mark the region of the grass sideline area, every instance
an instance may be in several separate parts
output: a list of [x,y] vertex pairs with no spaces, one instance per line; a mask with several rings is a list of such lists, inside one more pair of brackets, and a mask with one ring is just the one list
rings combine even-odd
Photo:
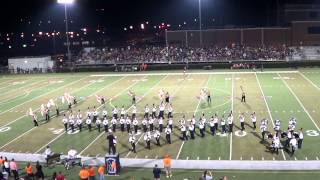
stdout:
[[[130,152],[130,146],[127,133],[118,131],[114,134],[118,137],[117,151],[122,158],[132,158],[161,159],[164,155],[169,154],[175,159],[186,160],[269,160],[319,160],[320,154],[318,150],[320,146],[320,70],[316,68],[310,69],[265,69],[263,73],[250,70],[239,70],[189,71],[185,78],[181,71],[162,71],[124,74],[118,73],[84,73],[62,74],[26,75],[6,75],[0,77],[0,152],[31,153],[42,153],[48,144],[53,151],[66,154],[71,147],[75,149],[83,156],[102,157],[108,150],[105,133],[94,130],[90,132],[85,128],[82,132],[65,132],[62,122],[62,116],[55,117],[55,110],[51,109],[51,121],[45,122],[39,111],[40,105],[47,103],[49,99],[54,99],[62,112],[68,115],[67,106],[58,99],[67,92],[78,98],[78,104],[72,107],[74,111],[81,110],[84,116],[88,106],[91,110],[95,105],[101,113],[105,108],[110,116],[112,108],[124,106],[131,115],[131,98],[128,94],[128,90],[135,91],[137,98],[138,118],[141,124],[145,104],[159,104],[159,90],[163,89],[171,94],[174,111],[174,122],[175,126],[171,145],[166,144],[164,134],[162,134],[161,141],[162,146],[158,147],[152,139],[151,150],[146,149],[142,131],[137,136],[137,153]],[[277,154],[269,152],[270,141],[261,141],[261,134],[259,130],[253,131],[250,116],[251,112],[256,112],[258,129],[262,118],[269,119],[268,131],[273,132],[271,120],[281,119],[281,130],[285,132],[290,117],[297,117],[297,129],[303,128],[305,137],[303,143],[303,148],[296,151],[293,156],[289,150],[285,149]],[[232,109],[234,120],[234,130],[233,134],[211,136],[208,126],[204,138],[199,137],[199,129],[196,129],[196,140],[180,141],[181,134],[178,128],[178,121],[184,114],[188,120],[195,113],[197,121],[203,112],[208,122],[213,113],[217,113],[219,119],[224,115],[226,116]],[[212,97],[211,105],[197,98],[202,88],[210,90]],[[25,114],[31,107],[41,120],[40,127],[34,127],[31,118]],[[245,113],[245,133],[240,135],[240,125],[238,117],[240,113]],[[107,99],[105,106],[101,106],[96,100],[95,94],[104,95]],[[242,89],[247,93],[247,102],[242,104],[240,100]]]
[[[224,176],[227,176],[228,180],[254,180],[258,178],[260,180],[280,179],[285,180],[290,180],[313,179],[320,179],[320,171],[254,171],[246,170],[248,171],[238,170],[210,170],[213,174],[214,180],[218,180]],[[121,171],[120,176],[106,176],[106,179],[117,180],[153,180],[152,169],[140,168],[123,168]],[[77,166],[69,170],[65,170],[63,166],[56,166],[53,168],[43,168],[45,176],[45,178],[50,179],[53,173],[61,171],[65,176],[66,179],[70,180],[74,180],[79,179],[78,175],[81,168]],[[197,180],[201,175],[204,171],[196,170],[195,171],[189,170],[177,169],[173,169],[173,175],[172,180]],[[26,164],[24,163],[18,163],[19,168],[24,168]],[[163,171],[161,179],[167,179]],[[23,172],[20,177],[22,177],[26,174]]]

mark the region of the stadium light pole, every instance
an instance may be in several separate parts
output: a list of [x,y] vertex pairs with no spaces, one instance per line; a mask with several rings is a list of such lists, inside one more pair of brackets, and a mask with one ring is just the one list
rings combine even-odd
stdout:
[[68,33],[68,19],[67,6],[73,4],[74,2],[74,0],[57,0],[58,4],[62,4],[64,5],[65,15],[65,23],[66,37],[67,45],[66,43],[67,47],[67,57],[69,61],[71,60],[70,45]]
[[202,12],[201,14],[202,9],[201,4],[201,0],[199,0],[199,35],[200,47],[202,44]]

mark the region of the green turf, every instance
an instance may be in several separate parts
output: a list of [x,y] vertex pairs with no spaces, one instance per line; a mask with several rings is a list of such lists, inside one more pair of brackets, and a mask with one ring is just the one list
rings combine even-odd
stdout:
[[[37,75],[23,75],[3,76],[0,80],[0,130],[1,137],[0,151],[25,152],[42,152],[44,147],[49,143],[54,151],[66,153],[70,147],[75,148],[84,155],[94,156],[98,155],[102,156],[108,151],[104,132],[99,133],[96,129],[89,133],[85,128],[83,132],[72,134],[64,133],[61,116],[52,118],[48,123],[43,123],[39,128],[34,128],[30,117],[26,116],[26,112],[30,107],[35,110],[50,99],[55,99],[67,92],[77,96],[79,103],[72,109],[76,110],[80,109],[84,115],[88,106],[96,106],[101,111],[106,108],[109,114],[114,106],[119,107],[123,106],[131,113],[131,98],[128,94],[129,89],[137,93],[139,117],[141,121],[144,105],[160,104],[158,94],[159,90],[163,89],[171,94],[174,111],[175,130],[172,138],[174,143],[167,146],[163,134],[161,141],[162,147],[157,147],[152,140],[152,150],[145,149],[145,143],[142,138],[143,134],[138,135],[137,153],[129,153],[128,134],[117,131],[118,143],[117,149],[121,157],[136,158],[160,158],[166,154],[171,154],[173,158],[186,159],[204,159],[261,160],[295,160],[316,160],[319,156],[319,130],[316,126],[320,126],[319,95],[320,75],[317,69],[304,69],[299,73],[291,73],[245,74],[234,71],[234,74],[192,74],[184,79],[182,74],[168,75],[153,75],[154,72],[141,76],[125,76],[93,77],[92,74],[103,74],[101,73],[59,74]],[[204,111],[208,122],[212,113],[217,113],[220,119],[224,113],[225,117],[231,109],[234,113],[234,131],[238,133],[240,125],[238,117],[239,113],[244,113],[246,122],[246,136],[240,137],[235,133],[224,136],[211,136],[207,126],[206,138],[200,138],[198,128],[196,139],[183,142],[179,139],[181,135],[177,127],[178,121],[184,113],[189,120],[194,113],[198,118]],[[295,117],[299,120],[297,128],[301,127],[305,130],[311,130],[317,136],[309,136],[306,132],[303,148],[298,150],[293,157],[286,151],[274,155],[266,148],[270,142],[261,142],[261,134],[259,130],[259,125],[262,118],[271,119],[270,114],[273,120],[278,119],[282,121],[281,129],[286,130],[289,117]],[[211,105],[200,101],[196,98],[204,86],[211,90],[213,100]],[[107,97],[106,107],[100,107],[94,94],[100,94]],[[257,113],[258,127],[255,132],[252,128],[250,115],[253,111]],[[241,87],[247,94],[247,103],[240,103]],[[59,103],[61,109],[65,110],[67,105]],[[270,121],[268,129],[272,133],[272,125]],[[53,135],[52,130],[62,131]],[[11,127],[9,131],[1,131],[7,127]],[[12,83],[25,81],[25,83],[17,84]],[[51,116],[55,113],[52,108]],[[27,142],[28,146],[21,146]],[[39,118],[43,119],[38,111]]]

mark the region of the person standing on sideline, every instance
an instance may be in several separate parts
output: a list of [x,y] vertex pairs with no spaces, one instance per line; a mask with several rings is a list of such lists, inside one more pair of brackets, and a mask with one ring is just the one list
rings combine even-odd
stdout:
[[33,179],[34,180],[34,176],[33,169],[32,165],[29,163],[28,163],[25,169],[25,170],[27,174],[28,179]]
[[299,134],[298,145],[298,149],[301,149],[302,148],[302,144],[304,137],[303,133],[303,129],[302,128],[299,130]]
[[155,164],[155,167],[153,169],[154,180],[160,180],[160,176],[161,172],[160,167],[159,169],[157,164]]
[[96,180],[95,174],[95,170],[93,166],[89,166],[88,173],[89,171],[89,180]]
[[84,167],[83,166],[79,173],[80,179],[83,180],[88,180],[89,174],[88,170]]
[[42,168],[42,167],[39,162],[38,160],[36,163],[36,179],[42,179],[43,180],[44,178],[44,174]]
[[98,168],[99,180],[105,180],[105,175],[104,177],[105,171],[105,167],[106,166],[102,165]]
[[14,180],[19,180],[18,170],[17,165],[14,159],[13,158],[10,162],[10,169],[14,177]]
[[205,170],[201,178],[204,180],[212,180],[213,178],[212,173],[209,171]]
[[169,178],[170,177],[171,178],[172,177],[171,166],[171,159],[169,155],[166,155],[164,159],[163,160],[164,170],[165,168],[166,173],[166,177]]
[[56,180],[65,180],[65,177],[61,171],[60,171],[58,175],[56,176]]

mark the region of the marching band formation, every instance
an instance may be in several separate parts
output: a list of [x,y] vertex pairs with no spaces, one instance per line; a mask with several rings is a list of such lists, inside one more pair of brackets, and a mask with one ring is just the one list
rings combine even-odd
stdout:
[[[161,146],[160,138],[164,136],[167,144],[171,144],[173,131],[180,131],[181,135],[180,140],[185,141],[191,139],[195,139],[198,128],[199,136],[203,138],[208,133],[213,136],[217,135],[224,136],[232,134],[234,130],[233,125],[234,119],[232,110],[226,117],[223,114],[220,118],[216,113],[212,115],[208,122],[204,113],[197,120],[195,115],[187,119],[184,114],[178,121],[178,124],[175,124],[173,118],[174,110],[169,93],[161,89],[159,95],[161,102],[158,106],[153,103],[150,107],[147,103],[141,113],[136,106],[136,96],[134,92],[130,91],[128,93],[132,98],[132,106],[126,110],[124,105],[120,108],[114,106],[109,117],[108,112],[105,108],[105,97],[96,95],[98,101],[101,105],[98,109],[94,106],[91,110],[89,106],[84,116],[80,110],[74,112],[72,108],[72,103],[77,104],[76,97],[65,94],[64,99],[67,99],[69,115],[63,113],[62,122],[66,132],[71,131],[71,133],[77,130],[81,132],[85,128],[89,131],[96,130],[99,132],[103,131],[107,133],[107,138],[109,142],[109,153],[116,154],[117,137],[113,134],[118,131],[123,133],[127,132],[129,136],[128,140],[131,145],[131,151],[136,154],[137,136],[140,134],[145,142],[145,148],[151,150],[151,142],[157,146]],[[297,122],[295,118],[290,118],[287,131],[281,131],[281,120],[276,120],[272,123],[274,132],[268,131],[268,120],[263,118],[260,123],[261,141],[270,140],[271,142],[270,151],[277,154],[280,148],[287,148],[293,154],[297,149],[302,147],[303,137],[303,132],[302,127],[297,133],[296,128]],[[209,91],[205,89],[201,89],[200,94],[197,98],[201,101],[206,101],[209,105],[211,102],[211,96]],[[244,113],[240,113],[238,119],[240,126],[240,134],[244,132],[246,128]],[[49,100],[47,108],[44,108],[45,119],[49,121],[49,110],[50,106],[55,106],[54,100]],[[251,129],[256,132],[257,124],[257,118],[254,111],[250,116],[252,124]],[[29,113],[33,118],[34,125],[38,126],[37,116],[30,108]],[[247,102],[244,91],[241,98],[242,103]],[[56,105],[57,116],[59,115],[59,111]],[[144,115],[142,116],[137,116],[137,113]],[[205,131],[207,126],[210,131]],[[285,142],[282,146],[281,139]],[[103,110],[98,110],[101,106]]]

